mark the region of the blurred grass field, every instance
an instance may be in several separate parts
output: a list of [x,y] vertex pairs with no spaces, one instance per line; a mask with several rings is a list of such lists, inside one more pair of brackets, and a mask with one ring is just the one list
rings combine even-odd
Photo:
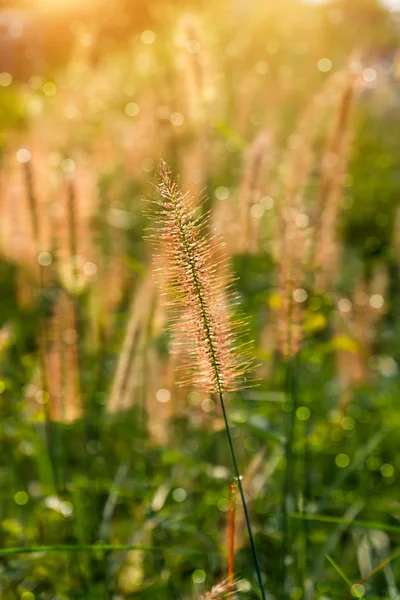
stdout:
[[[182,186],[210,211],[212,224],[225,241],[241,305],[254,345],[256,386],[227,396],[228,415],[246,491],[268,599],[400,599],[399,408],[400,117],[400,12],[375,0],[333,0],[323,4],[297,0],[201,1],[105,1],[21,0],[0,5],[0,600],[139,599],[214,598],[206,592],[228,575],[230,490],[233,474],[218,400],[196,388],[178,387],[179,357],[167,325],[169,309],[155,284],[145,199],[154,198],[160,159],[166,160]],[[256,599],[258,587],[240,503],[236,511],[235,557],[236,598]]]

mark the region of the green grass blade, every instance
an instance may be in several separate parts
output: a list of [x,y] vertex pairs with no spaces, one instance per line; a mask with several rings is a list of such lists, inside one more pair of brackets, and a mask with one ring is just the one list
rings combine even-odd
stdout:
[[148,552],[158,552],[162,553],[167,552],[176,553],[184,555],[215,556],[220,556],[221,552],[213,552],[194,549],[185,549],[177,547],[148,546],[138,545],[112,544],[76,545],[61,544],[61,545],[46,545],[27,547],[19,547],[0,549],[0,557],[4,557],[16,555],[29,554],[45,552],[66,552],[70,553],[85,552],[97,552],[133,550]]
[[360,599],[365,596],[365,588],[362,586],[360,586],[360,590],[358,584],[353,585],[352,583],[339,566],[328,554],[325,554],[326,559],[327,559],[336,571],[339,574],[349,587],[353,596]]

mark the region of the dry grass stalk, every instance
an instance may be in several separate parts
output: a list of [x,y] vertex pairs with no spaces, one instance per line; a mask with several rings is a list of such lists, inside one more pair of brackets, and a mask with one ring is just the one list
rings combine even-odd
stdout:
[[[280,237],[278,241],[280,266],[279,281],[281,303],[278,324],[278,332],[280,351],[284,357],[289,358],[299,350],[303,333],[301,299],[306,272],[306,266],[310,260],[311,241],[312,231],[306,205],[306,193],[309,180],[315,161],[315,151],[314,142],[321,120],[343,82],[343,74],[339,73],[328,79],[322,93],[317,95],[307,107],[294,134],[290,136],[282,170],[282,180],[283,194],[279,212],[280,226],[278,230]],[[346,102],[342,105],[347,109],[340,112],[328,142],[329,154],[333,148],[342,152],[348,141],[342,134],[342,122],[347,120],[350,92],[345,92]],[[338,202],[338,177],[332,177],[332,171],[324,173],[325,179],[323,187],[325,199],[332,198],[330,206],[332,209],[333,201]],[[326,166],[334,164],[333,160],[325,160]],[[325,219],[330,224],[330,211]]]
[[264,189],[266,172],[271,161],[271,155],[272,139],[271,135],[268,131],[262,130],[251,143],[246,152],[244,169],[240,189],[240,197],[239,201],[240,207],[239,222],[241,229],[239,240],[239,252],[244,253],[250,251],[257,251],[259,238],[259,227],[260,219],[254,216],[252,210],[260,199]]
[[49,332],[49,338],[45,356],[49,392],[51,404],[51,419],[57,421],[70,422],[80,418],[82,414],[81,395],[80,389],[78,352],[75,316],[73,302],[64,291],[60,293],[53,316],[46,325]]
[[44,232],[44,225],[42,215],[42,198],[38,196],[40,180],[40,171],[37,167],[41,162],[42,156],[38,156],[34,166],[32,167],[30,153],[25,150],[26,156],[21,155],[24,161],[21,165],[15,155],[6,157],[2,170],[1,201],[1,252],[5,259],[10,260],[22,266],[25,271],[25,279],[33,284],[39,280],[40,271],[37,258],[40,251],[45,249]]
[[297,352],[300,346],[302,335],[302,312],[298,303],[294,301],[294,292],[300,288],[303,277],[303,270],[306,236],[303,221],[305,217],[304,194],[314,158],[312,144],[318,121],[316,117],[318,112],[313,104],[306,110],[295,134],[292,136],[286,164],[283,173],[283,184],[284,192],[279,217],[279,231],[280,259],[279,278],[280,300],[280,314],[278,320],[278,334],[280,351],[285,358],[292,356]]
[[141,332],[152,303],[154,288],[151,273],[142,282],[139,289],[133,298],[129,312],[129,318],[126,332],[113,381],[108,408],[109,412],[116,412],[122,409],[127,408],[131,405],[132,379],[132,373],[136,372],[133,368],[133,363],[136,356]]
[[175,37],[175,42],[178,47],[177,62],[182,89],[180,94],[185,100],[183,111],[186,121],[185,127],[186,139],[185,150],[182,154],[180,167],[183,188],[193,190],[196,194],[203,188],[206,178],[208,141],[209,135],[209,115],[211,106],[214,106],[217,95],[215,87],[215,75],[213,69],[213,64],[208,47],[208,42],[201,19],[196,14],[186,14],[180,19]]
[[344,180],[351,143],[352,134],[350,128],[350,122],[355,95],[356,77],[349,67],[349,72],[343,75],[343,83],[337,103],[321,164],[320,191],[318,200],[319,222],[316,228],[315,259],[314,265],[317,272],[315,285],[318,290],[325,291],[330,287],[337,273],[339,247],[337,237],[337,220],[340,208],[340,203],[343,193]]
[[[43,267],[38,260],[41,249],[42,239],[38,208],[38,203],[35,191],[34,178],[29,158],[22,163],[26,189],[26,194],[29,206],[28,210],[30,219],[33,238],[33,245],[39,277],[38,292],[39,290],[39,302],[42,302],[45,287],[44,282],[44,274]],[[38,349],[40,384],[44,408],[45,417],[47,422],[51,420],[54,407],[53,399],[49,393],[48,370],[46,363],[46,356],[48,344],[48,333],[46,325],[46,321],[41,306],[39,306],[40,310],[39,316]],[[50,435],[48,441],[50,451]]]
[[[165,311],[159,304],[153,282],[153,274],[150,272],[141,283],[132,301],[129,313],[128,326],[119,356],[108,405],[108,411],[115,412],[128,409],[132,406],[142,404],[142,408],[146,411],[148,432],[153,441],[159,443],[165,443],[168,435],[168,424],[172,412],[177,412],[176,399],[177,394],[174,388],[174,377],[177,357],[173,356],[163,359],[154,344],[149,344],[149,337],[156,337],[165,324]],[[161,400],[157,401],[157,393],[160,389],[173,392],[173,401],[165,401],[165,394],[160,396]]]
[[233,202],[231,197],[221,199],[215,198],[212,206],[211,221],[212,227],[216,232],[218,236],[224,239],[227,255],[230,256],[238,252],[238,241],[241,235],[241,225],[239,222],[238,214],[239,212],[237,203]]
[[212,60],[210,55],[203,25],[199,16],[192,14],[186,14],[181,19],[178,25],[175,42],[179,49],[177,63],[184,87],[184,94],[186,105],[186,114],[190,124],[197,129],[203,126],[206,120],[209,105],[216,99],[215,76],[212,66]]
[[[82,415],[82,408],[79,375],[79,367],[75,320],[72,301],[65,292],[61,291],[55,305],[53,315],[48,318],[42,320],[38,343],[39,362],[38,369],[28,387],[27,397],[31,412],[36,413],[44,410],[47,417],[53,421],[70,422],[79,419]],[[47,335],[42,335],[45,329]]]

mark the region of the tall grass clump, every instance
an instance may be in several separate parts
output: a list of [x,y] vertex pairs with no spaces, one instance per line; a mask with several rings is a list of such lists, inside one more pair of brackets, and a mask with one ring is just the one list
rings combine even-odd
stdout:
[[235,301],[230,288],[223,248],[223,244],[209,228],[209,215],[193,207],[191,195],[182,192],[172,176],[166,163],[160,162],[160,181],[157,188],[158,196],[152,203],[156,208],[155,221],[158,226],[151,236],[156,245],[156,257],[162,260],[162,281],[164,290],[170,298],[172,307],[172,327],[174,338],[180,346],[180,354],[183,358],[182,367],[186,374],[180,384],[193,386],[218,396],[222,411],[231,455],[240,493],[262,598],[266,598],[248,510],[227,416],[224,397],[225,393],[243,388],[251,363],[246,345],[238,345],[237,341],[242,322],[232,316],[232,306]]

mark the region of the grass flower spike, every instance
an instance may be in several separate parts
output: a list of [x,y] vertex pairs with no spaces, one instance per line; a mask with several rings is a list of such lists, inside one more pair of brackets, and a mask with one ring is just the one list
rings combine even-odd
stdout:
[[232,315],[235,301],[226,272],[226,261],[223,250],[223,243],[213,234],[209,237],[206,233],[209,228],[209,215],[199,214],[192,208],[189,195],[180,191],[166,164],[162,162],[160,168],[159,198],[154,201],[158,207],[157,220],[163,229],[152,236],[158,246],[158,256],[165,260],[167,274],[161,269],[167,293],[171,299],[174,310],[172,322],[174,337],[183,357],[185,377],[180,383],[184,385],[193,385],[208,392],[222,393],[243,388],[245,376],[251,366],[246,344],[238,345],[236,341],[240,335],[243,323]]
[[218,395],[223,415],[229,446],[244,512],[262,599],[266,599],[259,561],[229,425],[224,400],[224,392],[235,390],[243,386],[243,378],[251,365],[248,359],[245,345],[237,346],[236,342],[241,323],[229,316],[232,305],[232,293],[226,292],[229,279],[226,275],[226,260],[223,254],[223,245],[214,234],[207,235],[209,227],[209,215],[197,214],[191,205],[190,196],[182,192],[172,177],[167,165],[162,161],[160,168],[160,183],[158,187],[160,198],[155,201],[159,208],[158,222],[163,226],[153,236],[159,246],[159,256],[166,260],[167,276],[164,280],[173,304],[178,312],[174,319],[175,337],[183,343],[190,375],[182,383],[196,386]]
[[230,592],[230,588],[228,580],[223,580],[211,588],[211,589],[201,596],[200,600],[220,600],[224,598],[228,598]]

